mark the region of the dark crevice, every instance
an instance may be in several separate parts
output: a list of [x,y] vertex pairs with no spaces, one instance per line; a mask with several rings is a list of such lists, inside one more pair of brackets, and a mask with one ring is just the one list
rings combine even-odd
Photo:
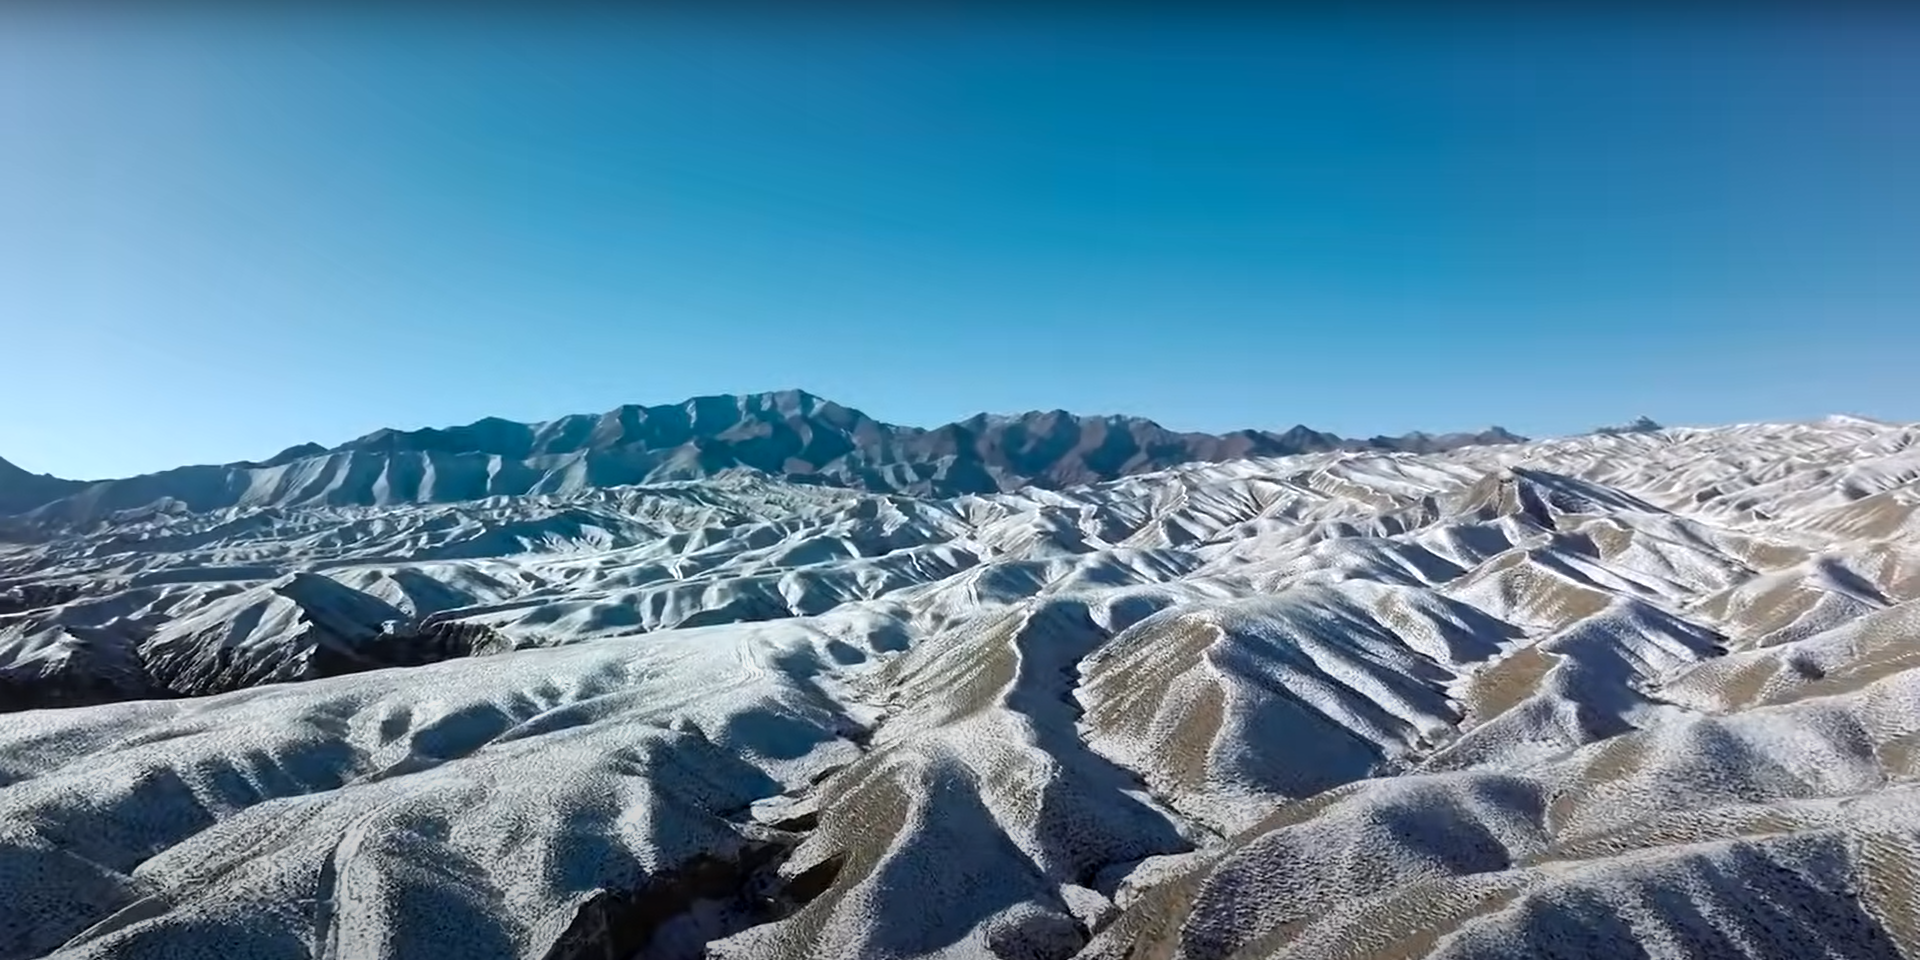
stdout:
[[675,871],[654,876],[645,885],[630,891],[599,890],[578,907],[571,925],[542,956],[544,960],[624,960],[661,951],[649,949],[663,927],[690,911],[701,900],[735,900],[751,915],[760,905],[751,902],[750,879],[782,862],[798,841],[798,837],[767,840],[747,847],[740,858],[731,860],[702,856]]
[[755,927],[787,919],[833,887],[847,861],[847,853],[837,853],[792,876],[783,878],[780,871],[818,821],[811,812],[779,820],[773,827],[756,829],[755,837],[734,860],[703,855],[677,871],[653,877],[646,885],[632,891],[599,891],[579,907],[570,926],[542,956],[546,960],[690,960],[704,955],[706,945]]
[[[706,945],[756,927],[787,919],[832,888],[849,860],[847,851],[838,852],[787,878],[780,871],[821,820],[817,807],[797,802],[790,811],[755,821],[751,805],[722,814],[754,838],[736,859],[703,856],[677,871],[656,877],[640,889],[624,892],[600,891],[580,907],[567,930],[543,956],[543,960],[692,960],[704,956]],[[808,787],[787,792],[785,796],[799,802],[822,783],[849,768],[849,764],[832,764],[813,776]],[[839,733],[865,750],[884,719],[867,726],[849,722]]]
[[80,598],[85,593],[81,585],[73,583],[38,583],[29,582],[11,585],[0,590],[0,615],[20,613],[64,604]]
[[[209,696],[256,687],[321,679],[382,669],[423,666],[460,658],[507,652],[516,648],[512,640],[484,624],[456,621],[424,621],[412,626],[403,626],[360,641],[336,640],[332,634],[311,642],[303,663],[298,654],[306,635],[290,638],[278,660],[240,662],[231,646],[210,646],[196,659],[168,664],[156,663],[135,643],[128,670],[68,669],[52,674],[0,674],[0,713],[31,709],[94,706],[124,701],[177,699]],[[68,632],[79,639],[90,639],[87,629],[71,628]],[[133,643],[127,639],[101,638],[98,643]],[[224,622],[213,629],[227,630]],[[126,675],[137,668],[138,676]]]

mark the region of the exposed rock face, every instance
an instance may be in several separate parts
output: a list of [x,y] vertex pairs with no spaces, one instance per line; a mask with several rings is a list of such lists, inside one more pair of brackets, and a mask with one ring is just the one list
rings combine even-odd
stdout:
[[1520,438],[1496,428],[1485,433],[1351,440],[1299,426],[1283,432],[1245,430],[1223,435],[1175,432],[1140,417],[1081,417],[1060,410],[1009,416],[980,415],[930,430],[882,423],[860,412],[800,391],[703,397],[672,405],[627,407],[527,424],[495,418],[446,429],[381,430],[333,448],[296,445],[265,461],[188,467],[128,479],[86,483],[0,472],[0,515],[28,513],[34,521],[56,524],[92,524],[126,511],[206,511],[234,506],[447,503],[499,495],[556,494],[639,483],[699,479],[741,469],[793,480],[869,490],[940,496],[1093,483],[1183,464],[1350,449],[1434,452],[1471,444],[1518,442]]

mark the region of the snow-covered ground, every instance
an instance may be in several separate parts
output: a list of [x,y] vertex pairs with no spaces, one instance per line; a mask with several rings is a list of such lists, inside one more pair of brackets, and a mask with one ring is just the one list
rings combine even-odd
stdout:
[[1345,452],[1180,467],[1088,487],[933,499],[734,477],[438,504],[140,511],[82,533],[0,546],[0,705],[0,859],[0,960],[19,958],[1157,957],[1920,956],[1920,427],[1835,418],[1813,423],[1629,433],[1424,454]]

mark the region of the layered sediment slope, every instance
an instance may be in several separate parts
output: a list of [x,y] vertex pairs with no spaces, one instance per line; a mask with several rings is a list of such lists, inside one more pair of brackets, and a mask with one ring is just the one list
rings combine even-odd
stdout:
[[1814,423],[1630,432],[1422,453],[1346,450],[1171,467],[1094,484],[937,498],[741,475],[431,504],[254,506],[146,511],[0,547],[0,788],[0,957],[1034,958],[1915,956],[1920,804],[1920,427],[1837,418]]

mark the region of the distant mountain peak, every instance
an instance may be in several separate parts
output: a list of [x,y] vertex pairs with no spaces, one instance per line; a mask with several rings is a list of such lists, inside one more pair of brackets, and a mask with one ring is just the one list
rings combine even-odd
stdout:
[[1618,435],[1656,432],[1665,429],[1661,424],[1646,416],[1642,415],[1625,424],[1599,427],[1590,432],[1595,435]]
[[307,442],[289,447],[267,460],[256,464],[263,467],[272,467],[282,465],[310,457],[326,454],[329,450],[323,445],[311,442]]
[[[1186,463],[1365,449],[1425,453],[1471,444],[1522,440],[1498,429],[1487,434],[1426,434],[1351,440],[1298,423],[1280,432],[1246,429],[1223,434],[1175,431],[1146,418],[1113,414],[1086,416],[1058,408],[1014,414],[980,414],[930,430],[885,423],[802,388],[755,393],[706,395],[660,405],[626,404],[598,414],[574,414],[534,423],[488,417],[458,426],[376,430],[331,449],[311,442],[290,447],[266,461],[186,468],[93,486],[85,498],[66,499],[74,489],[41,484],[0,504],[0,511],[85,521],[171,499],[196,512],[247,503],[276,506],[450,502],[505,495],[566,493],[589,488],[700,478],[747,471],[819,484],[928,496],[988,493],[1028,486],[1060,488],[1114,479]],[[281,469],[323,456],[344,458],[324,471]],[[26,484],[0,483],[1,498]]]

